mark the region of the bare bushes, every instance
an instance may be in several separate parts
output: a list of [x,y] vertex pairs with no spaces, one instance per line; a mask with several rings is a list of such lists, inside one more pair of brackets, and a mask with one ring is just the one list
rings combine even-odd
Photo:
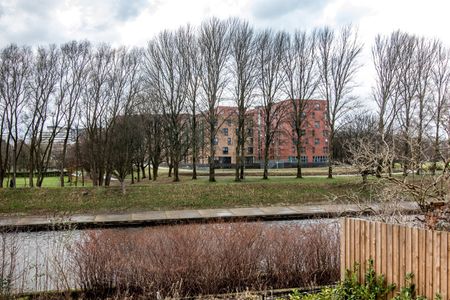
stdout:
[[339,278],[339,239],[338,228],[336,224],[300,226],[292,225],[271,225],[257,223],[190,225],[130,230],[113,230],[91,231],[74,247],[73,260],[79,287],[96,296],[114,295],[139,295],[150,297],[180,296],[222,293],[239,291],[319,285],[336,282]]

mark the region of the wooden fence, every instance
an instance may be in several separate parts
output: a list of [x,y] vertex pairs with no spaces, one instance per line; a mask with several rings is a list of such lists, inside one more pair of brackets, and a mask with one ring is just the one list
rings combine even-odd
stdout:
[[450,233],[446,232],[435,231],[357,219],[343,218],[341,225],[341,277],[343,278],[347,269],[352,269],[355,263],[360,263],[360,281],[367,269],[369,257],[374,260],[374,267],[378,274],[384,274],[388,283],[394,283],[398,286],[404,286],[406,273],[413,272],[418,294],[433,300],[437,293],[441,295],[443,299],[450,299]]

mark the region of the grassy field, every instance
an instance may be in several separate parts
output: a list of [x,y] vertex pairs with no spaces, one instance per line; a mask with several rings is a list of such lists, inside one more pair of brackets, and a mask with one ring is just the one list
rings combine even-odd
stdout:
[[151,210],[203,208],[237,207],[320,203],[329,201],[330,195],[340,195],[351,189],[358,189],[361,183],[361,178],[354,176],[340,176],[330,180],[324,177],[307,177],[303,179],[297,179],[285,176],[275,176],[267,180],[249,176],[244,182],[237,183],[233,181],[233,177],[224,175],[218,178],[217,183],[208,183],[206,176],[194,181],[184,176],[180,183],[172,183],[170,178],[162,175],[156,183],[146,179],[134,185],[128,185],[126,195],[122,195],[118,186],[105,187],[69,187],[63,188],[49,187],[53,180],[45,180],[47,187],[30,189],[26,188],[0,190],[0,215],[24,215],[28,214],[39,215],[48,215],[64,213],[103,212],[117,212]]

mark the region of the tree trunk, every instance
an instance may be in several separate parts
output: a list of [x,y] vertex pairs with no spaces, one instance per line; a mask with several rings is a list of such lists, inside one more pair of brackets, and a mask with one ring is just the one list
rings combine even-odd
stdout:
[[236,157],[235,175],[235,181],[237,182],[241,181],[240,174],[241,161],[240,150],[240,138],[238,135],[238,141],[236,147],[236,154],[235,159]]
[[244,175],[245,169],[245,163],[246,165],[245,158],[245,140],[242,144],[241,142],[240,160],[240,179],[243,180],[245,179],[245,173]]
[[134,168],[132,164],[131,167],[131,184],[132,184],[136,183],[134,181]]
[[145,179],[146,177],[146,175],[144,163],[142,163],[141,166],[142,175],[142,179]]
[[140,182],[140,165],[138,162],[137,167],[137,171],[136,169],[137,175],[137,182]]
[[152,180],[152,176],[151,172],[152,173],[151,169],[152,167],[151,158],[149,158],[148,163],[148,169],[149,167],[148,174],[149,174],[148,179],[151,180]]
[[168,177],[172,177],[173,166],[170,162],[169,166]]
[[178,160],[175,160],[174,163],[174,177],[173,181],[175,182],[179,182],[180,181],[179,174],[179,164]]
[[297,129],[297,146],[296,144],[297,152],[297,171],[296,178],[303,178],[302,175],[301,158],[301,138],[300,140],[301,131],[300,133]]
[[197,175],[196,162],[196,154],[193,154],[192,170],[192,179],[195,180],[197,179]]
[[153,181],[156,181],[158,176],[158,166],[157,164],[153,164],[152,166],[153,174]]
[[214,157],[209,156],[209,182],[215,182],[215,166]]
[[120,183],[122,194],[123,195],[127,194],[126,193],[126,191],[124,179],[121,179]]
[[263,179],[268,179],[268,171],[269,155],[269,149],[267,145],[266,146],[264,150],[264,164]]
[[12,185],[10,182],[10,187],[12,188],[16,188],[17,163],[17,142],[14,143],[13,156],[13,168]]
[[333,178],[333,145],[334,137],[334,133],[331,129],[330,135],[328,149],[328,178],[331,179]]
[[192,143],[192,178],[193,180],[197,179],[197,171],[196,167],[197,159],[197,127],[195,107],[194,107],[193,111],[192,128],[192,136],[193,134]]
[[[66,132],[66,135],[64,140],[62,154],[60,168],[60,186],[63,187],[64,187],[64,171],[67,148],[67,145],[70,132],[70,128],[68,128]],[[77,142],[78,144],[78,140],[77,138]]]

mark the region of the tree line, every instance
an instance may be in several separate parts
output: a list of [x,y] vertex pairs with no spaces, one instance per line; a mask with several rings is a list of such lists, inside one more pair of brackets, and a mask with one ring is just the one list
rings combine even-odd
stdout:
[[[262,142],[264,146],[264,178],[268,178],[269,149],[282,122],[287,121],[292,124],[297,156],[297,177],[301,178],[302,133],[309,107],[307,99],[317,98],[327,100],[326,119],[328,126],[328,177],[333,177],[333,165],[336,160],[347,160],[352,156],[343,144],[355,139],[343,137],[352,127],[365,104],[352,93],[357,83],[357,72],[361,65],[359,58],[363,47],[354,28],[347,26],[336,29],[324,27],[290,33],[268,29],[256,30],[247,21],[235,18],[224,20],[213,18],[204,21],[197,27],[187,25],[175,30],[163,30],[142,48],[114,47],[107,44],[94,45],[87,41],[74,41],[59,45],[40,46],[36,49],[11,44],[0,50],[0,185],[7,176],[14,187],[19,169],[28,169],[28,186],[41,186],[51,161],[57,161],[60,172],[60,185],[64,187],[64,172],[71,163],[88,172],[94,186],[109,186],[112,177],[117,178],[125,189],[124,180],[134,169],[146,177],[146,167],[152,168],[147,177],[154,179],[158,177],[158,166],[166,161],[175,181],[179,181],[179,166],[187,155],[192,159],[192,179],[198,178],[196,167],[201,149],[208,151],[209,181],[215,181],[216,137],[223,121],[221,107],[225,99],[234,103],[237,128],[235,181],[243,180],[245,173],[245,145],[248,138],[249,110],[257,105],[261,109]],[[420,156],[420,150],[429,140],[432,129],[436,148],[442,143],[442,131],[448,127],[442,121],[448,113],[447,105],[448,87],[447,49],[439,42],[395,31],[389,36],[377,36],[372,52],[377,79],[371,96],[377,105],[376,122],[370,129],[375,129],[376,146],[380,153],[386,144],[404,156]],[[290,99],[290,108],[277,104],[282,99]],[[418,140],[419,150],[404,141]],[[63,136],[57,150],[55,140]],[[76,139],[75,145],[69,140],[74,134]],[[404,163],[405,172],[411,167]]]

